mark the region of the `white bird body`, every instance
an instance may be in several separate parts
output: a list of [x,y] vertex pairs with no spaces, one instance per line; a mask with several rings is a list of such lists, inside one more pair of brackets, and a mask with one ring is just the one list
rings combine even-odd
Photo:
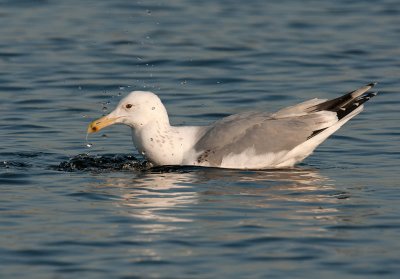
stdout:
[[256,112],[249,112],[232,115],[217,121],[209,126],[171,126],[169,120],[167,111],[158,96],[151,92],[135,91],[120,101],[116,109],[108,115],[94,121],[89,125],[88,133],[92,133],[112,124],[121,123],[130,126],[132,130],[132,139],[139,152],[155,165],[191,165],[213,167],[248,169],[258,169],[291,167],[311,154],[313,150],[349,120],[362,111],[364,103],[377,93],[365,93],[376,84],[370,84],[338,98],[331,100],[314,99],[289,107],[282,109],[275,113],[271,114]]
[[203,129],[203,127],[197,127],[193,126],[189,127],[178,127],[162,124],[156,121],[156,123],[150,123],[150,125],[138,129],[132,128],[132,137],[134,144],[140,153],[150,160],[154,165],[194,165],[188,161],[187,155],[193,147],[196,141],[196,137]]

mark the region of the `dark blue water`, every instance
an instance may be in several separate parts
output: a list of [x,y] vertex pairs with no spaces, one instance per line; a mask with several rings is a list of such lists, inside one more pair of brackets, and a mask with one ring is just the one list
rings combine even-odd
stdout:
[[[187,1],[181,0],[159,1],[52,1],[0,0],[0,278],[400,278],[399,130],[400,8],[398,1],[382,0],[372,2],[360,1]],[[160,95],[167,107],[173,124],[206,124],[228,114],[253,109],[270,111],[314,97],[331,98],[372,81],[378,81],[379,96],[369,102],[364,112],[351,121],[294,170],[244,171],[199,168],[149,168],[132,146],[129,128],[122,126],[112,127],[90,137],[91,149],[85,145],[86,124],[112,109],[118,100],[133,90],[150,90]]]

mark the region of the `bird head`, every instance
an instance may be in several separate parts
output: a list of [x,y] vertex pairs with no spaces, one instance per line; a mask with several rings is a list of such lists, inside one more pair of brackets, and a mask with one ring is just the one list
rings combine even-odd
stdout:
[[90,133],[95,133],[108,126],[115,124],[124,124],[136,129],[146,126],[150,122],[157,120],[168,121],[168,116],[165,108],[158,96],[152,92],[138,91],[133,91],[119,102],[116,108],[110,113],[90,123],[87,132]]

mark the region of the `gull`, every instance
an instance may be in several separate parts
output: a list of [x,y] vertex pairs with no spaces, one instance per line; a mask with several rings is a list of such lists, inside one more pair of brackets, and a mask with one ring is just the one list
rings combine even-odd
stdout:
[[329,100],[316,98],[291,106],[281,109],[274,113],[258,112],[247,112],[230,115],[207,126],[171,126],[166,108],[157,95],[151,92],[139,91],[133,91],[120,101],[116,108],[109,114],[94,121],[88,127],[88,134],[93,133],[113,124],[125,124],[131,128],[133,142],[139,152],[155,166],[172,165],[213,167],[243,169],[261,169],[284,168],[292,167],[306,158],[324,141],[344,124],[363,110],[363,104],[378,93],[368,91],[377,83],[372,83],[334,99]]

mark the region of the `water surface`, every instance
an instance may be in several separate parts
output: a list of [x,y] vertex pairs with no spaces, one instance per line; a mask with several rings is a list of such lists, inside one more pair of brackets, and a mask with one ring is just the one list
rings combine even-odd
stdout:
[[[400,274],[399,132],[400,7],[396,1],[380,0],[370,4],[363,1],[306,2],[290,1],[122,1],[4,1],[0,2],[0,216],[0,278],[368,278],[398,278]],[[112,110],[118,100],[133,90],[150,90],[160,95],[167,107],[173,124],[204,125],[229,114],[252,109],[270,111],[314,97],[331,98],[372,81],[378,81],[379,95],[368,103],[365,110],[327,141],[310,157],[294,169],[269,171],[244,171],[186,167],[149,168],[132,146],[129,128],[117,125],[90,137],[91,149],[85,143],[86,126],[90,121]]]

